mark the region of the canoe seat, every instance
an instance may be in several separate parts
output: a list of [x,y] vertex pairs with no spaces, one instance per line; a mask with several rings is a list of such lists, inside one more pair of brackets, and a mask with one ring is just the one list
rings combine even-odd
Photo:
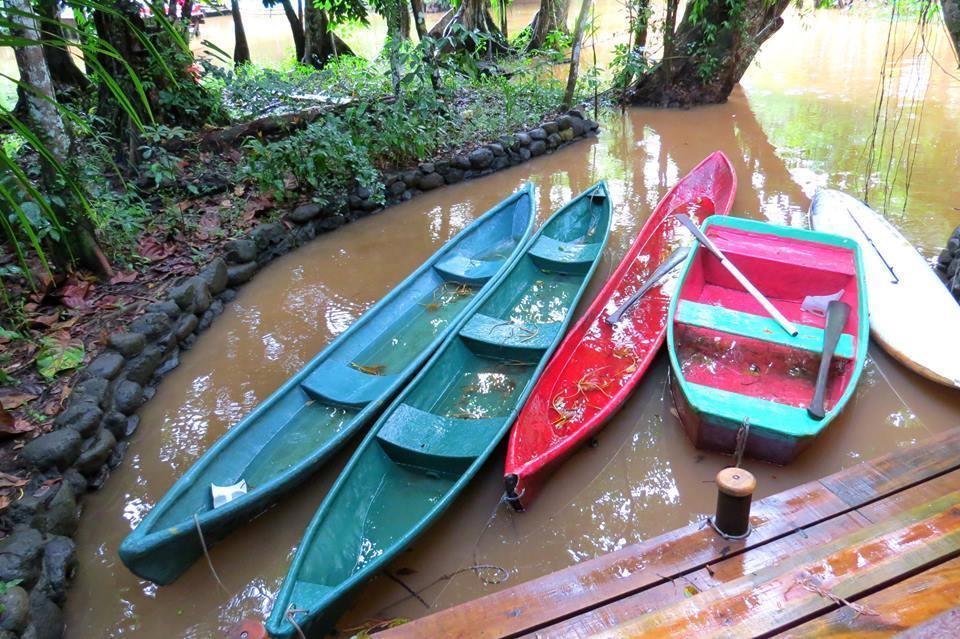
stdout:
[[487,282],[491,277],[495,275],[503,264],[503,260],[482,260],[472,259],[462,255],[454,255],[434,265],[434,269],[446,280],[473,286],[480,286]]
[[300,383],[301,388],[315,399],[337,405],[349,407],[361,407],[381,397],[397,380],[397,375],[374,375],[365,373],[343,362],[326,360]]
[[[728,309],[721,307],[684,300],[680,300],[675,316],[676,322],[687,325],[705,328],[816,353],[821,353],[823,347],[824,331],[818,328],[801,324],[795,324],[799,332],[796,337],[790,336],[772,318]],[[845,333],[840,336],[835,356],[844,359],[853,359],[855,355],[854,340],[852,335]]]
[[512,323],[498,318],[476,313],[460,331],[459,335],[474,353],[486,357],[532,362],[538,360],[546,349],[552,345],[560,328],[560,323]]
[[748,417],[752,427],[759,427],[788,436],[797,437],[817,434],[822,427],[823,422],[810,417],[805,409],[694,383],[688,381],[684,387],[689,403],[699,411],[710,413],[730,422],[731,427],[738,428]]
[[392,412],[377,434],[377,439],[383,450],[394,462],[444,474],[457,474],[466,470],[475,459],[483,453],[503,427],[504,418],[461,419],[437,415],[406,404],[400,404]]
[[602,243],[580,244],[559,241],[543,234],[527,252],[538,267],[543,270],[553,272],[569,274],[583,274],[588,271],[597,258],[602,247]]

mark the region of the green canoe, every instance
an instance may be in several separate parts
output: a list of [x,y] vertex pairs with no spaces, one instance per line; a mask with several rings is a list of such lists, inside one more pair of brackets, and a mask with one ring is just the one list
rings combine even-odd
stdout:
[[471,479],[512,424],[540,372],[566,330],[573,311],[597,265],[608,236],[612,211],[605,183],[599,183],[554,214],[527,245],[523,255],[482,297],[477,307],[462,320],[421,371],[372,428],[328,494],[308,528],[268,620],[267,629],[272,637],[319,636],[329,629],[348,604],[351,592],[381,569],[440,516]]
[[[535,216],[533,187],[529,183],[465,228],[356,321],[301,370],[216,442],[170,489],[122,543],[118,555],[133,573],[159,584],[169,584],[203,554],[202,540],[209,546],[271,505],[280,495],[298,486],[347,440],[373,420],[379,410],[400,390],[458,323],[518,258],[531,233]],[[212,486],[231,487],[244,481],[248,491],[214,508]]]

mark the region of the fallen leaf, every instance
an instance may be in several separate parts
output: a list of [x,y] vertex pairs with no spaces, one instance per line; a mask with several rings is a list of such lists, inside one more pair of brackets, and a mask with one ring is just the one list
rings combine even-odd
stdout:
[[0,471],[0,488],[14,488],[21,487],[27,484],[28,480]]
[[52,379],[60,371],[76,368],[82,363],[85,353],[83,342],[77,339],[56,339],[52,337],[46,337],[41,340],[41,347],[35,358],[38,371],[44,378]]
[[35,426],[25,420],[19,418],[15,418],[10,414],[0,407],[0,436],[8,435],[17,435],[35,430]]
[[110,280],[110,284],[130,283],[134,282],[138,278],[138,273],[135,271],[128,271],[124,272],[119,272],[114,275]]
[[29,322],[33,325],[37,325],[49,327],[53,326],[59,319],[60,315],[59,310],[47,315],[38,315],[29,317]]
[[0,394],[0,406],[7,410],[13,410],[38,397],[38,395],[25,393],[13,392],[12,393]]
[[138,250],[139,254],[153,262],[160,261],[174,253],[175,249],[171,244],[158,241],[155,237],[147,235],[141,238],[138,244]]
[[69,308],[85,310],[91,308],[88,299],[91,291],[92,285],[89,281],[79,280],[80,281],[70,282],[59,291],[63,304]]

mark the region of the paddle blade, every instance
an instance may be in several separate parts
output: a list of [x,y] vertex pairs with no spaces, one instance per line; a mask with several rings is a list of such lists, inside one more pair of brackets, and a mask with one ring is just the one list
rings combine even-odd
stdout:
[[829,372],[833,356],[850,314],[851,308],[848,304],[838,301],[831,301],[827,308],[823,350],[813,398],[807,410],[809,415],[815,419],[820,420],[824,419],[826,413],[824,404],[826,387],[829,377]]

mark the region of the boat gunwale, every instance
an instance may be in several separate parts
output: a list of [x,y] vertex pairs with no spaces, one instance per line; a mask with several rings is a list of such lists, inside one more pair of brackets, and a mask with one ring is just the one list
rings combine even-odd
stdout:
[[[476,232],[481,225],[515,205],[526,195],[529,199],[529,211],[523,231],[512,251],[498,271],[498,275],[508,271],[511,265],[522,253],[531,236],[536,220],[536,201],[534,184],[528,182],[462,229],[369,308],[345,330],[332,340],[299,371],[275,390],[249,413],[225,432],[177,479],[130,533],[126,536],[118,549],[121,559],[128,555],[135,559],[146,555],[151,548],[170,542],[185,532],[176,524],[155,530],[157,521],[203,473],[211,463],[241,435],[249,430],[256,421],[298,386],[307,377],[334,354],[338,347],[366,325],[381,310],[390,304],[466,239]],[[356,428],[345,427],[312,454],[279,475],[219,508],[207,510],[181,522],[193,530],[195,524],[209,525],[257,507],[255,497],[273,498],[285,489],[290,481],[310,473],[356,432]],[[443,342],[453,328],[452,323],[420,353],[416,355],[377,400],[372,401],[358,411],[348,423],[364,424],[405,383],[409,382],[413,374]],[[461,317],[471,314],[486,289],[492,288],[493,280],[488,280],[473,299],[457,314]],[[512,238],[515,226],[510,224],[510,234]]]
[[[745,218],[710,216],[701,227],[704,233],[714,225],[775,236],[799,241],[818,242],[832,246],[851,250],[854,258],[857,287],[858,318],[856,336],[857,344],[852,364],[854,368],[841,395],[821,420],[811,420],[810,429],[803,431],[796,431],[761,422],[750,422],[751,430],[764,431],[793,440],[815,437],[822,432],[845,407],[855,390],[865,364],[870,337],[868,295],[861,247],[855,240],[843,236],[802,228],[778,225]],[[676,315],[681,293],[686,284],[694,263],[703,248],[698,243],[692,250],[685,263],[677,287],[677,292],[670,304],[667,329],[667,343],[674,383],[687,399],[691,408],[702,419],[703,411],[690,400],[691,395],[688,382],[681,369],[676,351],[676,338],[675,333]],[[791,407],[799,410],[803,408]]]
[[[678,207],[667,208],[667,204],[680,188],[698,172],[712,162],[719,162],[729,171],[731,178],[730,193],[725,206],[714,203],[714,211],[726,210],[725,216],[729,214],[735,201],[738,185],[737,176],[731,161],[720,149],[707,156],[670,188],[660,200],[637,234],[637,239],[650,229],[650,236],[642,243],[634,242],[584,313],[567,333],[565,337],[576,334],[578,330],[600,318],[603,310],[633,264],[637,256],[653,237],[653,229],[667,219]],[[520,476],[532,474],[552,461],[554,453],[567,451],[576,445],[583,436],[599,429],[621,408],[635,389],[637,384],[658,354],[666,338],[666,332],[657,347],[650,349],[637,363],[637,370],[632,376],[638,381],[623,384],[606,403],[615,407],[608,412],[599,411],[564,438],[535,456],[516,466],[514,473]],[[661,207],[665,209],[658,222],[654,222]],[[511,431],[511,449],[513,436]],[[509,474],[505,468],[504,475]],[[558,349],[563,347],[562,341]]]
[[273,605],[265,626],[270,636],[287,636],[292,629],[286,611],[307,554],[304,549],[309,547],[319,527],[319,522],[326,518],[334,503],[333,497],[340,492],[364,456],[368,448],[375,444],[379,432],[394,411],[444,354],[450,344],[459,338],[459,331],[505,279],[510,275],[550,223],[596,190],[602,189],[605,195],[606,228],[600,243],[600,248],[590,267],[584,274],[555,339],[542,356],[523,392],[518,396],[515,406],[505,419],[497,434],[481,452],[447,489],[443,495],[419,521],[381,553],[335,586],[318,584],[330,589],[320,601],[306,603],[309,623],[323,608],[320,604],[337,601],[349,593],[372,574],[379,570],[405,548],[444,512],[486,461],[512,425],[541,373],[560,342],[599,264],[607,244],[612,223],[612,205],[606,180],[602,180],[584,191],[550,216],[534,234],[530,236],[510,264],[498,274],[492,286],[478,297],[478,303],[469,313],[465,313],[442,343],[433,353],[417,374],[383,412],[364,437],[326,495],[307,527]]

